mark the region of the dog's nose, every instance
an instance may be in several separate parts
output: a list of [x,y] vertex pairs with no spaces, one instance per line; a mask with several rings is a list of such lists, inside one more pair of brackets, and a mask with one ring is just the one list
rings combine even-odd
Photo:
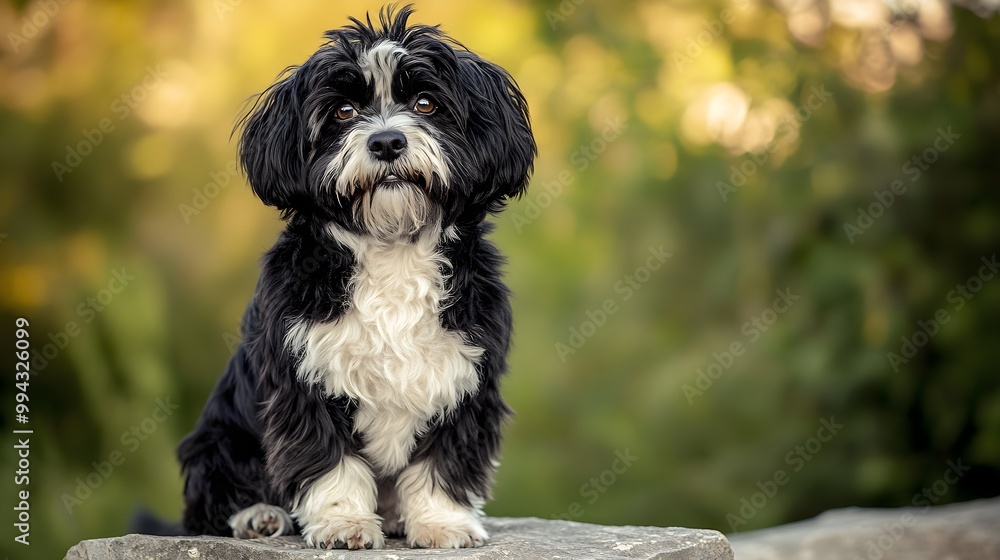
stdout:
[[368,148],[375,158],[388,162],[393,161],[401,155],[407,146],[407,141],[405,136],[400,132],[392,130],[375,133],[369,139]]

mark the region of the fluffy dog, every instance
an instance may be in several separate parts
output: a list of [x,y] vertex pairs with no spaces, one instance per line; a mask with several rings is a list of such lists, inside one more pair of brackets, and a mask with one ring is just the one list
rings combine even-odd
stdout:
[[261,276],[242,323],[243,341],[231,359],[193,432],[180,443],[178,453],[185,477],[184,530],[190,533],[251,537],[301,533],[309,545],[324,548],[379,548],[387,535],[403,535],[413,547],[474,547],[488,539],[480,521],[498,456],[501,424],[509,412],[498,389],[512,335],[509,293],[500,278],[501,255],[485,237],[491,228],[485,219],[525,190],[536,152],[525,100],[508,73],[445,36],[437,26],[406,25],[412,9],[382,10],[377,27],[370,18],[325,34],[327,43],[262,94],[240,125],[239,157],[253,191],[264,203],[280,210],[287,227],[263,259]]

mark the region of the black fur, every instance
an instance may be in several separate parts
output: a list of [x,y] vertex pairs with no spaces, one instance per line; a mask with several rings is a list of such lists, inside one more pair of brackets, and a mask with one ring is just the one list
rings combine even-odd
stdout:
[[478,367],[479,390],[418,440],[411,459],[429,459],[450,498],[467,506],[470,491],[488,497],[494,461],[499,453],[501,423],[510,412],[499,394],[499,377],[505,372],[512,322],[507,289],[500,279],[503,258],[485,237],[491,227],[483,220],[525,189],[536,151],[524,98],[506,71],[482,59],[443,35],[437,27],[406,25],[411,8],[381,11],[379,28],[369,20],[326,33],[327,42],[305,62],[263,93],[242,125],[238,152],[252,189],[262,201],[281,210],[288,226],[265,256],[257,288],[243,320],[243,342],[230,361],[193,432],[177,448],[185,479],[184,529],[191,534],[230,535],[228,516],[259,501],[290,508],[298,493],[349,454],[360,456],[361,441],[353,429],[355,406],[346,396],[325,397],[318,388],[301,383],[295,376],[298,358],[285,347],[286,332],[292,321],[335,322],[349,306],[348,282],[356,265],[352,252],[331,238],[325,228],[331,222],[353,233],[366,233],[350,199],[321,184],[323,169],[340,148],[349,124],[326,118],[319,133],[309,138],[309,115],[332,113],[343,100],[350,100],[364,112],[372,101],[373,87],[366,84],[358,63],[359,53],[387,38],[407,48],[393,79],[393,96],[404,102],[419,93],[429,93],[441,106],[427,121],[441,139],[452,178],[446,186],[437,177],[427,178],[427,188],[444,226],[454,226],[458,236],[441,241],[440,250],[448,262],[448,302],[439,319],[445,328],[463,333],[469,342],[485,351]]

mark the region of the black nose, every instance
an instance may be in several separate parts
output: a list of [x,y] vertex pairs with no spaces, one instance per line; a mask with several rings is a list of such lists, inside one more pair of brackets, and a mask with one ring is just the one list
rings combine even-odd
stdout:
[[406,137],[400,132],[392,130],[375,133],[369,139],[368,148],[374,157],[387,162],[392,161],[399,157],[403,152],[407,145]]

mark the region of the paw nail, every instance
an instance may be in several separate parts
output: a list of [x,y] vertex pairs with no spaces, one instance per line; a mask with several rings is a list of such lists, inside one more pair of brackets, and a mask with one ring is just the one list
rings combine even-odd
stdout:
[[338,549],[345,549],[347,548],[347,544],[344,540],[337,539],[333,544],[333,548]]

